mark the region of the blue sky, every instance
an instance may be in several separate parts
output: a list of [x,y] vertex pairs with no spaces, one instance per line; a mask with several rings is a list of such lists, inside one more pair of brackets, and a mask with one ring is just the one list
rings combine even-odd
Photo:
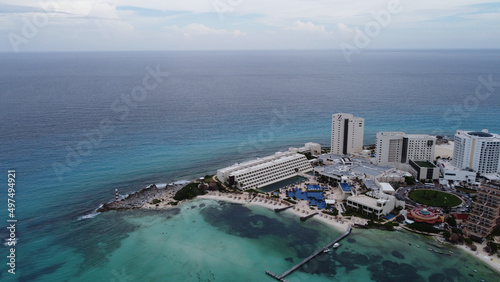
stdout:
[[500,48],[500,3],[486,0],[422,0],[418,1],[398,0],[219,0],[147,1],[129,0],[115,1],[5,0],[0,4],[0,52],[150,50],[300,49],[339,49],[345,46],[367,49],[480,49]]

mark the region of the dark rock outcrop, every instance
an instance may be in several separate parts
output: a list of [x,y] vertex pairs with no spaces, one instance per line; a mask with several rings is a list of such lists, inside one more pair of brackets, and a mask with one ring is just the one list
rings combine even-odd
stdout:
[[124,199],[118,202],[113,201],[102,205],[96,212],[103,212],[111,210],[123,210],[134,209],[142,207],[145,203],[149,203],[156,199],[160,200],[168,197],[169,190],[168,188],[162,189],[157,188],[155,184],[149,185],[149,187],[136,192],[129,195]]

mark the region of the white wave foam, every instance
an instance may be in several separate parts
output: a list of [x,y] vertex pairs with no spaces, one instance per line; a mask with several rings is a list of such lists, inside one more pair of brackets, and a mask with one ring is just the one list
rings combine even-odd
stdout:
[[92,212],[92,213],[81,216],[76,219],[79,221],[87,219],[90,219],[95,217],[101,213],[96,211],[101,208],[103,205],[101,204],[97,209]]
[[185,185],[191,182],[192,181],[184,180],[178,180],[180,181],[176,181],[169,184],[170,185]]
[[81,216],[77,219],[78,221],[86,219],[90,219],[95,217],[100,213],[95,212],[97,213],[93,213]]

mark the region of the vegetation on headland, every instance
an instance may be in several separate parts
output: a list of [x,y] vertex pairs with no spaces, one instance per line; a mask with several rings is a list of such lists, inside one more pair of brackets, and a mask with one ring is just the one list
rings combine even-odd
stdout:
[[461,204],[462,200],[453,194],[441,192],[436,190],[419,189],[409,192],[408,197],[412,200],[422,204],[437,207],[453,207]]
[[205,194],[205,192],[204,191],[199,189],[198,187],[199,183],[193,182],[188,184],[179,190],[174,196],[174,200],[178,201],[182,201],[182,200],[195,198],[196,196]]
[[409,225],[405,225],[410,229],[422,232],[437,234],[441,231],[435,228],[431,225],[426,223],[416,222],[413,223]]
[[207,183],[211,183],[213,180],[213,175],[205,175],[204,178],[204,182]]

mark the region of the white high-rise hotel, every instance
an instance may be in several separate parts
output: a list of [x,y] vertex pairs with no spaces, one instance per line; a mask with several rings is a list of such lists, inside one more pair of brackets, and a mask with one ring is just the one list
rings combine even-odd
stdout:
[[416,161],[433,161],[436,137],[428,135],[410,134],[406,134],[403,132],[377,132],[376,155],[376,162],[379,164],[392,165],[396,165],[399,163],[409,163],[409,159]]
[[361,152],[363,149],[364,127],[364,118],[355,117],[351,114],[339,113],[332,116],[332,123],[331,146],[331,153],[335,154],[344,155],[356,152]]
[[453,156],[453,160],[452,164],[456,167],[462,169],[471,169],[476,172],[487,174],[500,172],[500,135],[496,134],[492,134],[485,130],[481,132],[477,132],[458,130],[454,138],[455,142]]

